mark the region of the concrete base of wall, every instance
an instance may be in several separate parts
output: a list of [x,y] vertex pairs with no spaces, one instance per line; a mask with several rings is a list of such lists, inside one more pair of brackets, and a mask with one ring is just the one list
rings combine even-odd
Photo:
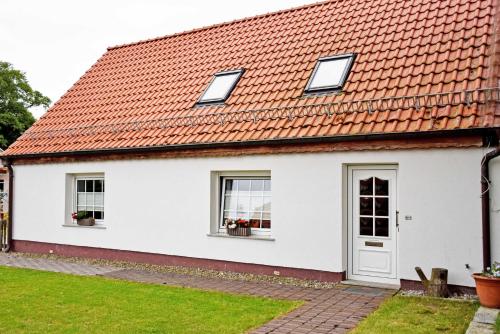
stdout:
[[122,261],[160,265],[193,267],[210,269],[214,270],[256,274],[261,275],[277,275],[302,279],[332,282],[339,282],[346,279],[346,272],[332,272],[308,269],[273,266],[208,259],[169,255],[103,248],[88,247],[48,243],[20,240],[13,240],[12,245],[12,251],[19,252],[45,254],[54,254],[64,256]]
[[[448,286],[449,291],[451,294],[466,295],[476,295],[476,291],[475,287],[470,287],[458,285],[454,285],[450,284]],[[423,285],[420,281],[401,279],[400,281],[401,289],[404,290],[416,290],[421,291],[425,290]]]

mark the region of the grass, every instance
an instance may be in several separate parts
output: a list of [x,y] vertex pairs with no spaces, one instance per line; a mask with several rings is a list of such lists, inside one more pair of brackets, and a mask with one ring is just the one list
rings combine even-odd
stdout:
[[498,315],[496,321],[496,327],[495,325],[496,333],[499,334],[500,334],[500,315]]
[[166,333],[241,333],[264,323],[299,306],[299,302],[261,298],[184,288],[129,282],[98,277],[88,277],[4,267],[0,267],[0,333]]
[[393,333],[410,333],[414,334],[423,333],[465,333],[465,332],[479,305],[474,302],[421,297],[414,297],[396,296],[387,300],[373,313],[361,322],[360,325],[350,333],[355,334],[376,333],[380,334]]

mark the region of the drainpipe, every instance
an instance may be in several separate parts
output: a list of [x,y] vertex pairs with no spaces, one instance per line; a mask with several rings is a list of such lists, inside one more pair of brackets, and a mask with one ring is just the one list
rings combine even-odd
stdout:
[[491,267],[491,246],[490,223],[490,190],[489,167],[489,162],[494,158],[500,155],[500,147],[497,147],[496,149],[486,154],[483,158],[481,162],[481,190],[482,212],[482,226],[483,248],[483,269],[486,270],[486,268]]
[[6,162],[6,166],[8,170],[9,177],[8,178],[8,187],[9,191],[8,196],[8,208],[7,231],[7,244],[0,250],[4,252],[9,252],[11,248],[12,240],[12,235],[13,203],[13,182],[14,174],[11,162],[7,160]]

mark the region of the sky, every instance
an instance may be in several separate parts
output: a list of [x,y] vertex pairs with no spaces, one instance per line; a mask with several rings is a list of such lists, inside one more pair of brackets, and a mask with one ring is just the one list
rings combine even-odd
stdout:
[[[25,72],[32,87],[50,98],[54,104],[105,51],[107,47],[171,34],[210,25],[316,2],[318,0],[254,0],[248,1],[226,0],[184,0],[180,1],[154,0],[43,0],[2,0],[0,15],[0,60],[9,62],[16,68]],[[45,111],[41,108],[33,108],[32,112],[38,119]]]

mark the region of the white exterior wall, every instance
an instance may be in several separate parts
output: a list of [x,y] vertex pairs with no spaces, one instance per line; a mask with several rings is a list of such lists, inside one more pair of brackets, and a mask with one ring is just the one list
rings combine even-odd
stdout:
[[490,217],[491,239],[492,241],[491,248],[492,261],[496,261],[500,262],[500,157],[497,157],[490,162],[490,178],[491,182],[490,186],[491,191],[490,196]]
[[[449,268],[449,283],[473,286],[471,272],[480,270],[482,262],[481,235],[480,164],[484,149],[447,149],[347,152],[250,156],[241,157],[199,158],[71,163],[15,166],[14,239],[159,253],[164,254],[340,272],[346,270],[347,257],[345,216],[343,210],[345,203],[345,169],[348,164],[392,164],[398,167],[398,205],[400,213],[399,254],[399,278],[419,280],[413,268],[420,265],[428,274],[432,266]],[[272,179],[272,236],[275,241],[209,237],[211,208],[211,171],[270,170]],[[67,173],[104,173],[106,186],[105,201],[105,229],[63,227],[64,222],[70,219],[65,205],[72,195],[66,193]],[[494,220],[496,241],[500,235],[498,211]],[[491,166],[500,184],[500,161]],[[500,208],[500,189],[496,188],[495,211]],[[498,257],[500,250],[499,242],[494,242],[494,254]],[[408,215],[413,216],[410,222],[403,218]],[[465,263],[471,266],[470,272],[465,270]]]

